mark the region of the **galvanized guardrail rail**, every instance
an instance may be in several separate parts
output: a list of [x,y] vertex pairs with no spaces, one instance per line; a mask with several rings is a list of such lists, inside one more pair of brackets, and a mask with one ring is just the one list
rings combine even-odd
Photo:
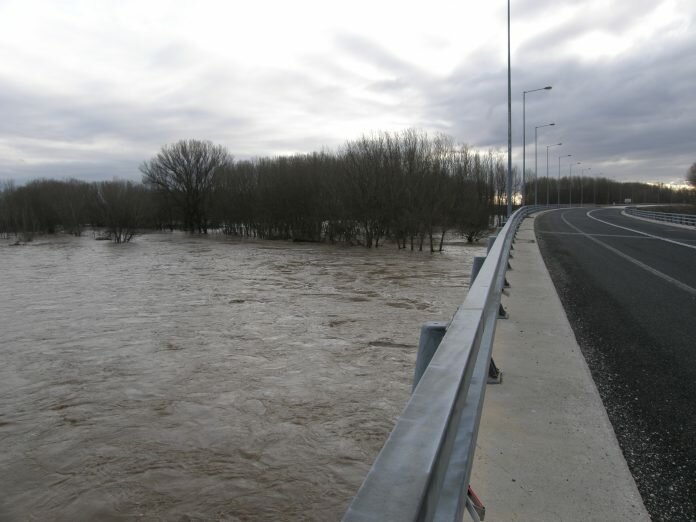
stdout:
[[344,516],[344,522],[373,521],[461,521],[465,508],[476,521],[479,517],[468,499],[468,489],[490,362],[496,322],[501,311],[500,302],[514,236],[522,220],[540,207],[522,207],[512,215],[498,235],[469,290],[468,294],[449,324],[429,324],[444,333],[438,346],[439,335],[431,333],[429,338],[422,339],[413,392],[401,415]]
[[624,210],[627,214],[648,219],[685,225],[696,227],[696,215],[672,213],[658,212],[640,209],[633,207],[628,207]]

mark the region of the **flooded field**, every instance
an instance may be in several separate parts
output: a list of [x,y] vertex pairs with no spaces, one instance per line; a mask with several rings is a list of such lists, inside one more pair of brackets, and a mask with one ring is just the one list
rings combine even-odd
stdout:
[[180,234],[151,234],[120,246],[86,237],[41,238],[21,247],[0,241],[0,493],[0,520],[331,520],[340,518],[382,445],[409,394],[420,326],[426,320],[449,319],[466,294],[472,257],[485,253],[483,248],[450,243],[443,254],[400,252],[392,245],[376,250],[331,246],[191,237]]

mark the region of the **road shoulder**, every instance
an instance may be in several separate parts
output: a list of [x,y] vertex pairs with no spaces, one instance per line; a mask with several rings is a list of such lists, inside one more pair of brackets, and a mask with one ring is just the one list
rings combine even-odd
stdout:
[[500,521],[536,520],[594,520],[633,521],[650,520],[621,451],[601,400],[535,241],[534,218],[527,218],[518,233],[508,278],[511,287],[502,301],[511,318],[498,322],[493,353],[496,363],[504,372],[504,383],[487,387],[471,482],[472,487],[487,507],[487,520]]

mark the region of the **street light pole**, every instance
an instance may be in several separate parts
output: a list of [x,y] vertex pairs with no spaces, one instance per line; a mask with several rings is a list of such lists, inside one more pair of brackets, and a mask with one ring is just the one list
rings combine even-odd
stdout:
[[580,206],[584,205],[583,204],[583,198],[584,178],[584,171],[589,170],[593,170],[590,168],[585,168],[581,169],[581,187]]
[[549,192],[550,188],[549,187],[549,150],[551,147],[558,146],[562,146],[562,142],[558,142],[560,143],[545,146],[547,150],[546,159],[546,204],[548,207],[549,203]]
[[[572,171],[573,163],[571,163],[569,169],[569,207],[572,207]],[[581,164],[581,162],[576,162],[577,165]]]
[[558,197],[557,201],[559,208],[561,204],[561,167],[560,162],[561,164],[561,158],[570,157],[573,155],[569,154],[568,155],[560,156],[558,158]]
[[534,185],[535,191],[534,196],[534,204],[537,205],[538,189],[538,183],[537,160],[537,132],[539,128],[541,128],[555,125],[555,123],[549,123],[544,125],[539,126],[535,126],[535,172]]
[[526,94],[529,93],[545,90],[551,90],[553,86],[546,86],[546,87],[524,91],[523,92],[523,158],[522,181],[522,196],[523,204],[526,204],[526,136]]
[[511,70],[510,37],[510,0],[508,0],[507,5],[507,55],[508,61],[508,161],[507,184],[507,216],[510,217],[512,213],[512,160],[511,156],[512,150],[511,125]]

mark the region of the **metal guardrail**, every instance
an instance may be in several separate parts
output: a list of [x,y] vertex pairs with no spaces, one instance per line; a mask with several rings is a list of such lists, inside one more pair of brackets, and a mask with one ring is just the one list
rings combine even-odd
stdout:
[[422,338],[413,392],[397,422],[343,518],[344,522],[373,521],[461,521],[466,508],[475,520],[479,520],[473,507],[467,504],[467,495],[489,367],[496,322],[499,316],[501,294],[505,284],[505,275],[514,236],[522,220],[539,207],[522,207],[513,214],[499,233],[465,299],[448,325],[430,323],[432,333]]
[[635,207],[628,207],[624,210],[627,214],[648,219],[659,221],[679,224],[696,227],[696,215],[681,214],[660,212],[651,211],[639,209]]

